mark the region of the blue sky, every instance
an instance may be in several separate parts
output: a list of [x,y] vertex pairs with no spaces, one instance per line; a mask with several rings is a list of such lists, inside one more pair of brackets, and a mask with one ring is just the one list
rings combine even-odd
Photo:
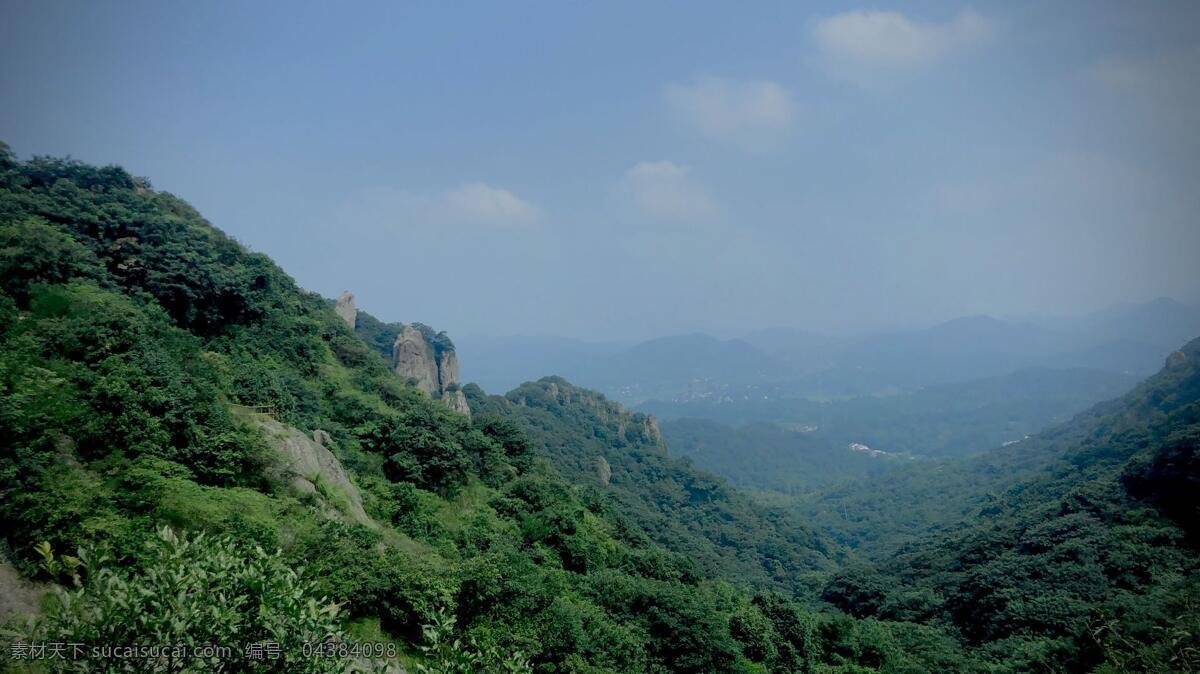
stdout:
[[71,155],[90,162],[117,163],[192,202],[217,226],[280,262],[302,285],[331,297],[349,288],[365,309],[386,320],[419,320],[457,334],[556,334],[609,339],[703,330],[727,334],[775,325],[835,332],[927,323],[968,314],[1080,313],[1111,304],[1167,296],[1200,298],[1199,221],[1200,6],[1195,3],[652,3],[21,3],[5,1],[0,29],[0,136],[19,154]]

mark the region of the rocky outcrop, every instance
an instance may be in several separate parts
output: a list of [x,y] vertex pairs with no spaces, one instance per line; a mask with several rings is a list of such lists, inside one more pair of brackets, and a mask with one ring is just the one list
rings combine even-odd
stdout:
[[461,389],[449,390],[443,394],[442,399],[445,404],[451,409],[462,414],[469,416],[471,415],[471,411],[464,393]]
[[458,385],[460,381],[459,368],[456,352],[451,349],[445,349],[438,356],[438,364],[437,368],[439,381],[439,387],[442,393],[447,392],[450,388]]
[[393,346],[392,365],[395,373],[432,397],[440,397],[443,390],[439,373],[438,360],[435,356],[433,347],[429,344],[420,330],[412,326],[405,326],[397,337]]
[[436,345],[432,344],[420,328],[410,325],[401,330],[393,345],[392,364],[395,373],[436,399],[440,399],[451,409],[470,416],[470,409],[464,394],[459,388],[460,378],[456,352],[442,334],[435,337]]
[[0,551],[0,625],[10,622],[21,623],[42,613],[41,598],[53,589],[50,583],[38,583],[25,579],[21,574],[8,560]]
[[559,407],[571,406],[574,410],[589,417],[597,435],[606,435],[617,438],[622,442],[646,451],[667,452],[658,420],[651,415],[626,409],[622,404],[608,399],[601,393],[572,385],[562,377],[553,376],[543,378],[535,382],[526,382],[504,396],[516,406],[549,409],[560,416]]
[[598,479],[602,485],[607,486],[610,484],[612,473],[611,467],[608,461],[603,457],[599,457],[596,462],[597,476]]
[[278,481],[286,483],[299,497],[317,502],[330,516],[343,517],[370,526],[375,526],[364,510],[361,495],[340,462],[326,446],[332,442],[329,434],[318,430],[312,438],[300,430],[264,415],[254,415],[253,423],[262,430],[275,459],[267,473]]
[[354,297],[349,291],[344,291],[339,297],[336,302],[335,309],[336,312],[347,324],[352,331],[356,325],[357,313]]
[[656,417],[650,415],[646,415],[644,423],[644,429],[646,436],[656,443],[662,443],[663,440],[661,430]]

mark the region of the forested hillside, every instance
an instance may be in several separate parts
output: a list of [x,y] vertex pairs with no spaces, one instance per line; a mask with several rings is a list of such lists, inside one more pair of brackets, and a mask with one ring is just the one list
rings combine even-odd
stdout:
[[548,378],[521,386],[502,397],[484,397],[468,386],[472,408],[517,422],[539,446],[559,473],[585,488],[589,500],[616,513],[672,550],[683,552],[705,575],[791,592],[804,591],[803,580],[815,571],[833,569],[833,552],[821,538],[788,513],[759,506],[715,476],[696,469],[669,454],[654,418],[629,412],[597,393],[575,387],[560,378]]
[[[1145,430],[1161,421],[1145,400],[1184,394],[1173,390],[1180,383],[1169,368],[1122,397],[1095,406],[1067,422],[1017,442],[964,459],[917,463],[859,482],[850,481],[810,494],[798,502],[806,516],[840,542],[874,559],[885,557],[901,545],[959,523],[962,519],[1023,480],[1039,476],[1059,465],[1064,455],[1096,442],[1097,435],[1116,418],[1136,418]],[[1192,342],[1179,355],[1195,347]]]
[[873,455],[850,450],[846,443],[835,443],[813,433],[786,429],[770,423],[753,423],[734,428],[715,421],[699,419],[679,419],[662,422],[663,432],[673,452],[688,458],[701,468],[724,476],[741,489],[750,491],[771,492],[763,495],[768,498],[776,494],[798,496],[832,484],[886,472],[912,461],[909,456]]
[[973,461],[950,465],[922,477],[917,466],[901,479],[853,486],[809,506],[826,513],[831,530],[840,531],[848,543],[866,543],[880,562],[878,568],[852,567],[840,572],[823,597],[855,615],[952,625],[972,646],[1027,663],[1030,668],[1058,667],[1083,672],[1106,661],[1119,671],[1194,671],[1200,651],[1200,579],[1197,575],[1196,522],[1200,521],[1197,451],[1200,440],[1200,338],[1171,355],[1164,370],[1121,399],[1099,405],[1064,426]]
[[[830,567],[831,558],[812,531],[757,509],[718,480],[668,458],[649,419],[621,414],[594,393],[573,389],[574,402],[553,409],[528,389],[483,401],[471,419],[446,409],[393,374],[378,353],[355,335],[324,298],[303,291],[264,255],[250,252],[211,226],[184,202],[121,170],[46,158],[18,161],[5,148],[0,158],[0,515],[4,557],[27,577],[56,590],[40,617],[13,617],[8,632],[16,641],[130,645],[162,638],[179,644],[234,643],[236,670],[275,671],[277,664],[252,659],[247,643],[282,643],[287,671],[342,671],[349,659],[306,657],[305,644],[373,642],[390,666],[440,671],[789,671],[831,666],[930,663],[964,657],[950,638],[924,626],[856,621],[765,589],[805,585],[805,573]],[[120,669],[121,662],[86,660],[7,663],[19,670]],[[609,460],[611,491],[599,491],[591,458]],[[187,658],[177,663],[185,671],[207,671],[213,662]]]
[[[893,495],[868,482],[874,503],[851,488],[814,502],[812,511],[827,534],[797,514],[762,507],[722,480],[671,454],[654,420],[558,378],[544,378],[499,396],[465,385],[471,416],[456,413],[398,376],[383,356],[392,324],[368,319],[357,335],[325,299],[303,290],[265,255],[248,251],[176,198],[119,169],[46,158],[19,161],[0,145],[0,524],[4,596],[50,594],[7,619],[5,635],[13,643],[228,645],[236,649],[217,660],[194,654],[170,662],[175,671],[341,671],[381,669],[445,672],[889,672],[1125,669],[1159,671],[1197,667],[1195,536],[1200,342],[1173,356],[1166,370],[1125,397],[1047,433],[913,482],[920,472],[893,483]],[[128,662],[98,657],[33,662],[6,648],[6,667],[18,671],[122,671]],[[256,659],[249,645],[278,643],[283,661]]]

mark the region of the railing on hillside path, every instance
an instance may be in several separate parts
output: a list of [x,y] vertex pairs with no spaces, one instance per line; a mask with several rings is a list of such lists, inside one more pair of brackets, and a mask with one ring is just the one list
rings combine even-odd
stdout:
[[266,415],[277,421],[279,420],[277,408],[275,405],[234,405],[238,407],[253,413]]

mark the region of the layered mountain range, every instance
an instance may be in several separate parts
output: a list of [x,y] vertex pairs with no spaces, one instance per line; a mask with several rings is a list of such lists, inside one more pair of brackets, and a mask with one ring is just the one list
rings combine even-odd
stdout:
[[478,355],[473,378],[488,386],[507,388],[545,374],[545,368],[608,393],[629,404],[705,401],[750,397],[826,399],[904,393],[930,386],[1001,376],[1032,368],[1056,370],[1095,370],[1138,377],[1153,373],[1166,355],[1200,331],[1200,308],[1167,298],[1074,317],[1004,320],[983,316],[964,317],[927,328],[859,336],[833,336],[782,328],[758,331],[731,340],[700,334],[663,337],[635,344],[595,343],[555,338],[470,338],[467,342]]

